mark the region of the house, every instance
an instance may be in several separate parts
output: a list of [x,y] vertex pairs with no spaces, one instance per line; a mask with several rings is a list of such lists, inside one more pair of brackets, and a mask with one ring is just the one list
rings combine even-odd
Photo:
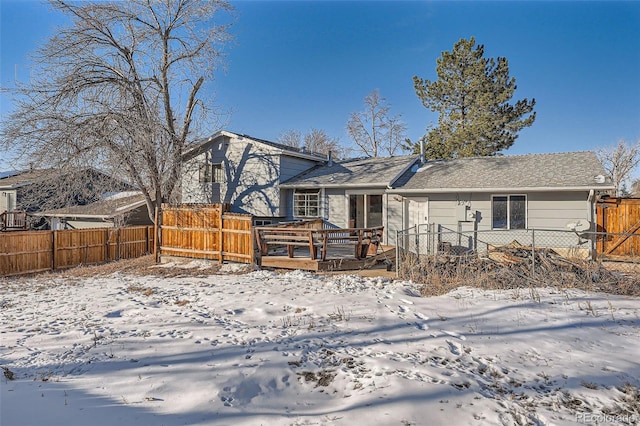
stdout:
[[389,221],[387,189],[419,160],[417,156],[396,156],[398,157],[352,159],[328,162],[317,166],[294,177],[281,184],[291,207],[288,213],[288,218],[296,220],[317,217],[322,217],[331,227],[346,228],[384,226],[386,230]]
[[49,221],[51,229],[78,229],[111,227],[153,225],[153,221],[149,216],[145,198],[140,192],[123,192],[110,195],[90,204],[69,207],[36,213],[35,215],[44,217]]
[[417,225],[431,223],[458,232],[472,231],[537,229],[542,230],[569,230],[570,224],[583,223],[594,229],[595,219],[595,205],[598,194],[613,189],[612,185],[594,152],[568,152],[558,153],[466,158],[427,161],[408,170],[385,191],[390,197],[387,204],[391,236],[396,230],[410,228]]
[[258,218],[258,224],[269,223],[273,220],[285,219],[290,208],[287,204],[287,199],[282,192],[281,183],[300,173],[326,161],[324,156],[249,136],[225,131],[220,131],[186,152],[181,183],[183,203],[230,203],[232,211],[251,214]]
[[66,206],[86,204],[98,200],[103,193],[111,191],[121,191],[130,190],[131,186],[94,169],[69,170],[39,169],[3,173],[0,177],[0,213],[7,211],[24,211],[31,213],[38,211],[59,208]]
[[245,135],[222,131],[187,152],[182,182],[182,201],[186,203],[230,203],[232,211],[250,213],[258,217],[257,224],[266,224],[272,221],[322,218],[329,227],[339,228],[385,226],[384,240],[394,245],[397,231],[430,224],[454,232],[481,231],[514,231],[526,229],[567,230],[570,224],[592,227],[595,222],[595,203],[598,195],[614,188],[594,152],[578,152],[482,157],[422,161],[416,156],[336,160]]
[[395,244],[396,231],[429,224],[454,232],[493,230],[541,229],[568,230],[567,226],[572,223],[595,224],[595,203],[597,194],[613,188],[594,152],[570,152],[566,153],[464,158],[421,162],[416,156],[346,160],[317,166],[283,183],[293,206],[291,217],[297,219],[317,215],[335,227],[360,227],[385,225],[385,242]]

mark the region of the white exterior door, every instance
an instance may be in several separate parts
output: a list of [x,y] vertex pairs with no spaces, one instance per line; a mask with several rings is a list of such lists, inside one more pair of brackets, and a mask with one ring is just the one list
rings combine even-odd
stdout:
[[428,216],[428,200],[425,196],[421,198],[409,199],[408,198],[407,202],[406,228],[411,228],[417,226],[424,225],[429,223]]

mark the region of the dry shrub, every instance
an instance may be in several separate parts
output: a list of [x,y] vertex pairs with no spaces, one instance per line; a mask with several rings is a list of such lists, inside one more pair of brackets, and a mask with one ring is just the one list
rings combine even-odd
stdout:
[[485,289],[508,289],[542,287],[576,288],[591,291],[601,291],[613,294],[640,296],[640,285],[637,274],[625,274],[607,269],[602,264],[583,259],[568,259],[558,256],[550,251],[541,250],[533,255],[533,266],[531,257],[520,259],[513,257],[482,258],[474,255],[456,256],[443,254],[419,257],[414,254],[406,254],[400,258],[399,277],[422,283],[421,294],[426,297],[445,294],[461,286],[470,286]]

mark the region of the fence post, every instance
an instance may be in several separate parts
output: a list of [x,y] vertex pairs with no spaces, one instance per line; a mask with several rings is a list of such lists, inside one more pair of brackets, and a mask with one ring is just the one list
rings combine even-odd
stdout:
[[153,254],[154,252],[155,263],[160,263],[160,256],[158,244],[159,244],[159,236],[161,233],[161,226],[158,222],[160,216],[158,211],[157,200],[154,213],[154,247]]
[[225,211],[224,205],[220,205],[219,212],[218,234],[219,248],[219,254],[218,259],[220,264],[222,264],[224,260],[223,255],[224,245],[223,240],[224,242],[223,235],[223,215],[224,209]]
[[145,226],[145,254],[149,254],[150,252],[149,232],[149,226]]
[[396,230],[396,278],[400,277],[399,276],[399,256],[400,240],[399,238],[400,232],[399,230]]
[[[478,233],[478,222],[476,218],[474,218],[474,222],[473,239],[473,249],[477,257],[478,253],[477,241]],[[478,213],[476,210],[476,217]]]
[[119,227],[115,229],[116,245],[116,252],[117,250],[116,256],[116,260],[121,260],[121,253],[120,234],[120,229]]
[[56,270],[56,262],[57,242],[57,230],[52,230],[52,244],[51,265],[51,270],[54,271]]
[[535,279],[535,229],[532,229],[532,262],[531,267],[532,279]]
[[106,262],[110,261],[109,252],[109,242],[110,232],[110,228],[104,228],[105,232],[105,244],[104,261]]
[[253,219],[250,219],[249,229],[250,231],[249,244],[251,256],[252,256],[251,265],[255,265],[256,263],[256,256],[255,243],[254,232],[253,223]]

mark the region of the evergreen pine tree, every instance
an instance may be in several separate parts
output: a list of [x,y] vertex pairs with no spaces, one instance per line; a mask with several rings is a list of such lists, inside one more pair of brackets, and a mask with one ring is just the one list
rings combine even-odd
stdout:
[[425,154],[430,158],[448,158],[493,155],[512,146],[522,128],[530,126],[535,121],[535,99],[524,99],[513,103],[509,103],[516,89],[515,78],[509,76],[508,60],[504,57],[492,58],[484,58],[484,45],[475,45],[475,40],[472,36],[469,40],[462,39],[455,44],[452,52],[443,52],[441,57],[437,59],[437,80],[432,81],[414,76],[414,86],[417,94],[425,107],[439,113],[438,125],[432,128],[426,136]]

